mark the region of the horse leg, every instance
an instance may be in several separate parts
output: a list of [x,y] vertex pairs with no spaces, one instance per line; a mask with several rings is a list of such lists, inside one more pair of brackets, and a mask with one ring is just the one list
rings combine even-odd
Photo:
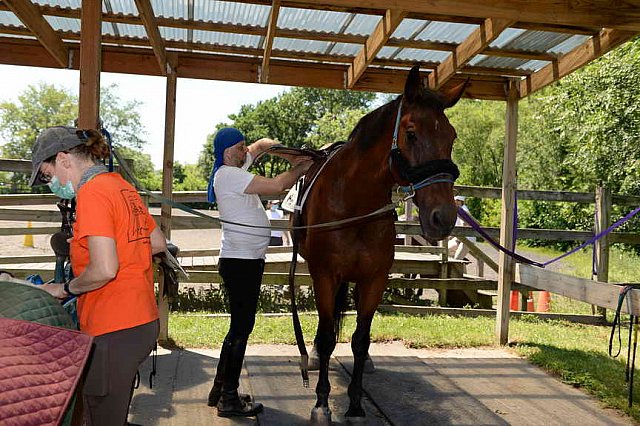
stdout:
[[[354,357],[353,371],[351,381],[348,388],[348,393],[350,401],[349,409],[344,416],[351,422],[359,422],[364,421],[365,416],[365,412],[361,405],[362,391],[362,381],[370,344],[370,329],[373,317],[381,298],[387,281],[386,276],[379,280],[383,284],[366,287],[367,292],[359,291],[359,296],[357,304],[357,309],[358,313],[356,329],[352,336],[351,346]],[[358,283],[359,289],[357,290],[362,290],[362,286]]]
[[337,285],[333,280],[327,279],[321,281],[314,279],[314,288],[316,296],[316,303],[319,316],[319,323],[316,338],[316,343],[318,351],[319,367],[319,376],[316,388],[317,401],[311,413],[311,424],[327,425],[331,425],[331,412],[329,408],[328,401],[329,395],[331,388],[328,375],[330,357],[336,345],[336,336],[334,328],[334,317],[335,297]]

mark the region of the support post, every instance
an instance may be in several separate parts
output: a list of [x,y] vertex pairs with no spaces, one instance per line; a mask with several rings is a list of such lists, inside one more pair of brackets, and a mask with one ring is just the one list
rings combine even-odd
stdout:
[[102,3],[94,0],[82,0],[81,15],[80,65],[79,110],[78,127],[85,129],[96,129],[99,119],[100,94],[101,50]]
[[[516,150],[518,119],[518,87],[515,81],[511,80],[508,86],[508,92],[506,108],[506,118],[505,141],[503,165],[501,222],[500,235],[500,245],[509,248],[513,247],[514,212],[516,185]],[[496,323],[496,337],[499,344],[503,345],[508,342],[509,319],[510,313],[510,295],[514,274],[514,263],[511,257],[500,251],[498,266],[498,301]]]
[[[165,121],[165,134],[163,160],[162,187],[162,196],[172,200],[172,191],[174,152],[175,121],[177,78],[175,67],[169,67],[170,69],[167,75]],[[167,298],[163,296],[164,290],[164,278],[161,273],[159,277],[158,304],[160,321],[159,342],[166,342],[168,339],[168,328],[169,306]],[[161,207],[161,229],[167,239],[171,239],[171,223],[172,207],[164,202]]]
[[[595,194],[595,207],[596,211],[595,224],[595,233],[597,234],[605,230],[610,226],[611,205],[611,190],[602,186],[597,186]],[[608,282],[609,260],[609,236],[607,235],[596,241],[593,248],[595,257],[596,271],[596,280],[602,282]],[[598,306],[597,311],[604,319],[606,315],[606,309]]]

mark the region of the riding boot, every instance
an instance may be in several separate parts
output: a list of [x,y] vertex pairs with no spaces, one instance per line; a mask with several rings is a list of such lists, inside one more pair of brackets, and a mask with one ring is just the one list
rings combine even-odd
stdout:
[[[227,361],[231,347],[231,342],[225,339],[222,346],[213,385],[209,393],[207,406],[216,407],[221,397],[225,370]],[[247,394],[239,394],[239,397],[247,402],[251,402],[251,396]]]
[[218,416],[223,417],[229,417],[242,416],[240,417],[254,416],[263,410],[263,404],[247,401],[238,395],[239,379],[241,373],[247,342],[247,338],[235,338],[230,341],[230,345],[227,356],[221,397],[218,403]]

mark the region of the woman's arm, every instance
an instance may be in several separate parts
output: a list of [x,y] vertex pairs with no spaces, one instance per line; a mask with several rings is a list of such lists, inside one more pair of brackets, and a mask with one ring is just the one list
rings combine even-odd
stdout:
[[151,243],[152,255],[159,253],[164,251],[166,247],[166,238],[158,226],[152,232],[150,236]]
[[[88,236],[89,262],[87,266],[83,272],[69,283],[69,290],[74,294],[82,294],[100,288],[115,278],[119,268],[119,263],[117,255],[116,244],[112,238],[100,236]],[[53,296],[59,298],[63,298],[68,296],[64,290],[62,285],[58,283],[50,283],[39,287],[48,292]]]

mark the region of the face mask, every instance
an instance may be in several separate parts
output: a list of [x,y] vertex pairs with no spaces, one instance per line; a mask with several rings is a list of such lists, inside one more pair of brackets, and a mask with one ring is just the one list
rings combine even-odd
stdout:
[[73,185],[71,181],[67,181],[66,185],[62,186],[57,176],[53,176],[52,180],[48,184],[49,188],[54,194],[63,199],[73,199],[75,196],[75,191]]
[[271,211],[275,211],[273,212],[277,211],[277,205],[272,205],[271,207]]

